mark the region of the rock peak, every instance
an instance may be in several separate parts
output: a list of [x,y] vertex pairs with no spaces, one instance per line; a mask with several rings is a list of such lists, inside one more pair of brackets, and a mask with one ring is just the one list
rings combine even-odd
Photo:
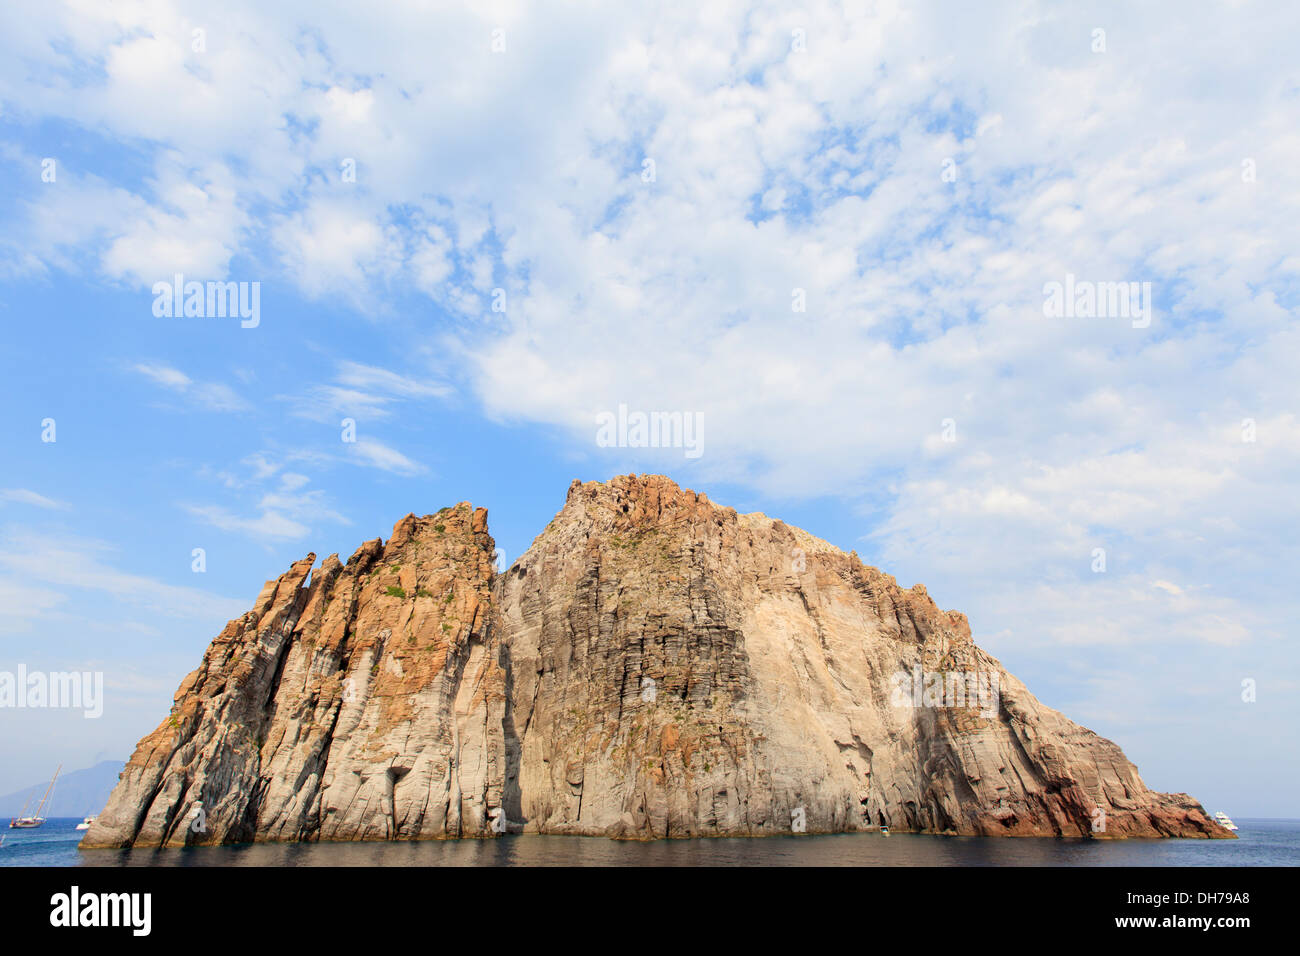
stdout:
[[[311,553],[263,588],[250,612],[227,624],[180,687],[170,714],[138,747],[83,846],[146,846],[279,840],[369,840],[482,837],[518,830],[641,838],[855,831],[887,824],[894,830],[978,835],[1157,836],[1229,837],[1190,796],[1150,792],[1118,747],[1039,703],[1001,664],[974,644],[965,615],[939,609],[920,584],[905,591],[891,577],[799,529],[760,514],[740,515],[661,475],[619,475],[606,482],[571,483],[561,512],[506,574],[497,574],[486,510],[466,502],[397,521],[389,540],[366,541],[343,566],[333,554],[317,569]],[[205,831],[189,826],[198,807],[207,819]]]

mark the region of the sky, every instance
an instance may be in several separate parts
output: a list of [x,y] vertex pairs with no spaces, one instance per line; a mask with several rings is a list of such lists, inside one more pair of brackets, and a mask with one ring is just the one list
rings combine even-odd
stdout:
[[[1298,677],[1300,248],[1300,9],[1288,4],[881,3],[540,4],[90,3],[6,4],[0,20],[0,670],[103,672],[104,714],[0,707],[0,793],[134,750],[226,620],[247,611],[262,584],[308,553],[348,555],[402,518],[466,500],[489,509],[490,530],[511,563],[562,506],[569,482],[659,472],[722,503],[796,524],[969,615],[975,638],[1046,703],[1121,745],[1153,789],[1188,793],[1235,816],[1300,817]],[[610,446],[595,423],[620,409],[689,415],[698,448]],[[186,315],[163,300],[174,281],[242,283],[245,315]],[[1053,309],[1052,289],[1100,295]]]

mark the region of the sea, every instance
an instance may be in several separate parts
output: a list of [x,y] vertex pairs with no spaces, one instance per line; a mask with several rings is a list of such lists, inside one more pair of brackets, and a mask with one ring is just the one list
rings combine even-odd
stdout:
[[1300,866],[1300,819],[1238,819],[1237,840],[1144,840],[1096,841],[1077,839],[952,837],[896,833],[887,837],[875,833],[627,842],[598,837],[510,835],[489,840],[268,844],[173,849],[79,850],[78,818],[51,818],[38,830],[0,830],[0,866],[108,867],[129,866],[231,866],[278,867],[335,866],[382,867],[629,866],[666,867],[721,866],[1098,866],[1103,867]]

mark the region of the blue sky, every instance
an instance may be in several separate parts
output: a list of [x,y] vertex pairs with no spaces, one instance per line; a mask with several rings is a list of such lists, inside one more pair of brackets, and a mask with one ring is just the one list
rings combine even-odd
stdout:
[[[262,583],[308,552],[347,554],[406,515],[466,500],[489,507],[492,533],[512,561],[561,506],[569,481],[657,471],[742,511],[761,510],[819,535],[969,615],[976,638],[1047,703],[1120,744],[1153,788],[1188,792],[1235,815],[1299,816],[1295,637],[1300,443],[1295,368],[1300,267],[1300,73],[1290,49],[1298,14],[1268,5],[1006,5],[959,13],[948,5],[712,5],[707,9],[498,6],[368,8],[140,3],[85,9],[66,4],[0,13],[0,604],[0,668],[103,670],[109,693],[104,716],[0,709],[0,792],[129,751],[164,716],[174,689],[227,619],[248,608]],[[594,417],[619,405],[700,415],[704,451],[599,447]],[[154,283],[186,279],[259,283],[260,323],[154,315]],[[1154,318],[1044,316],[1044,286],[1066,279],[1150,284]],[[192,572],[192,548],[205,549],[206,573]]]

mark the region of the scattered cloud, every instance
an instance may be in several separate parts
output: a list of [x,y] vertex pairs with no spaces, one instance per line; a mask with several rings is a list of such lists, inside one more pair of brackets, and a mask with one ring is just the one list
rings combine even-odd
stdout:
[[380,442],[372,440],[359,440],[353,444],[345,446],[349,451],[345,459],[354,463],[400,475],[409,476],[424,473],[427,469],[422,465],[408,458],[400,452]]
[[50,510],[67,510],[70,506],[63,502],[55,500],[35,492],[25,489],[0,489],[0,501],[4,501],[29,505]]
[[220,505],[183,505],[185,512],[222,531],[237,532],[264,543],[299,540],[308,536],[322,523],[351,524],[347,518],[330,507],[325,490],[302,490],[311,480],[305,475],[294,472],[280,472],[280,466],[274,466],[261,455],[245,460],[254,470],[253,478],[243,481],[232,478],[227,487],[260,486],[274,474],[279,473],[278,486],[261,494],[252,509],[253,515],[242,515]]
[[447,398],[455,392],[450,386],[433,378],[419,379],[399,374],[390,370],[349,361],[339,363],[333,382],[314,386],[302,395],[290,398],[297,415],[321,423],[337,424],[345,417],[367,422],[381,421],[392,416],[396,407],[404,403]]
[[452,388],[440,382],[416,380],[382,368],[346,361],[341,363],[337,379],[342,385],[363,390],[374,391],[404,398],[443,398],[452,394]]
[[24,580],[19,576],[0,573],[0,606],[5,607],[5,614],[0,616],[0,635],[23,633],[32,631],[35,623],[68,599],[66,594],[35,583],[31,579]]
[[132,366],[132,370],[156,384],[186,397],[195,404],[208,410],[225,412],[246,411],[252,406],[229,386],[222,383],[202,383],[193,381],[189,376],[177,369],[160,364],[138,363]]
[[167,617],[190,619],[230,619],[244,612],[246,601],[223,598],[201,589],[171,585],[156,579],[119,570],[107,562],[114,549],[102,541],[68,535],[55,536],[22,528],[5,530],[0,536],[0,600],[17,615],[18,622],[31,626],[76,592],[94,592],[125,605]]
[[255,538],[271,541],[297,540],[306,537],[311,531],[309,526],[274,511],[265,511],[253,517],[241,517],[217,506],[186,506],[186,512],[221,530],[243,533]]
[[133,366],[133,370],[159,385],[176,390],[183,391],[193,384],[191,379],[186,375],[178,370],[165,366],[140,363]]

